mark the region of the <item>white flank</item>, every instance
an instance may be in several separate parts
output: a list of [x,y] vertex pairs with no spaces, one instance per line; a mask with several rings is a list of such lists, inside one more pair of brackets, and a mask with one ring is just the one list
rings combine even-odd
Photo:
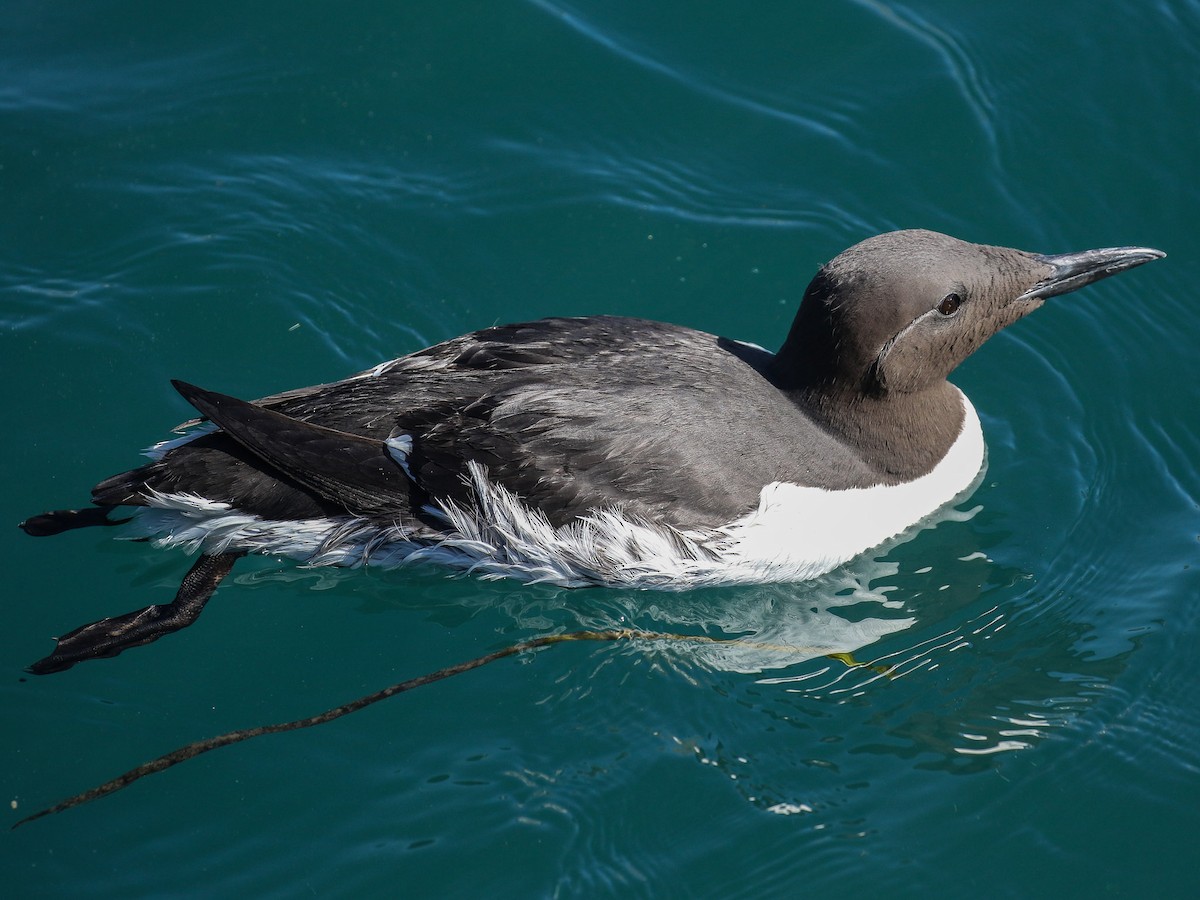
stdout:
[[413,439],[411,435],[402,434],[387,439],[384,444],[388,449],[388,453],[401,468],[409,479],[415,481],[413,474],[409,466],[408,458],[413,449]]
[[142,454],[156,461],[162,459],[166,453],[178,447],[194,441],[198,438],[216,431],[217,427],[214,423],[205,421],[192,426],[187,432],[176,438],[159,442],[143,450]]
[[[350,516],[294,521],[265,520],[190,494],[153,494],[131,524],[135,536],[152,537],[156,545],[217,552],[235,550],[294,558],[310,565],[394,567],[422,562],[436,563],[490,578],[508,577],[572,587],[602,585],[665,589],[685,589],[705,585],[809,580],[827,572],[917,524],[976,484],[986,454],[978,415],[964,395],[965,418],[962,432],[946,456],[929,474],[906,484],[834,491],[775,482],[763,487],[756,511],[711,531],[685,531],[623,515],[619,509],[601,509],[569,524],[554,528],[542,513],[488,479],[486,469],[472,462],[469,467],[474,502],[469,508],[450,503],[434,511],[446,522],[447,534],[434,543],[407,530]],[[386,442],[392,456],[405,467],[413,438],[403,434]]]

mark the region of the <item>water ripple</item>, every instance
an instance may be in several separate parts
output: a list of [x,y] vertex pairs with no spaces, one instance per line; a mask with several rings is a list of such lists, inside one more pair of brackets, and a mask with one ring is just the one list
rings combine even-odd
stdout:
[[94,49],[86,59],[54,54],[21,66],[19,87],[9,84],[0,89],[0,113],[38,113],[43,127],[56,127],[76,137],[83,133],[110,131],[114,126],[130,124],[142,129],[148,121],[169,121],[181,115],[180,97],[187,97],[189,104],[228,102],[255,97],[279,78],[280,72],[269,70],[265,64],[249,62],[255,57],[233,42],[137,60],[115,48]]
[[[684,71],[657,58],[648,50],[635,46],[633,41],[600,27],[564,4],[556,4],[546,0],[527,0],[530,4],[551,15],[581,35],[629,62],[711,99],[765,117],[777,120],[835,143],[846,153],[879,161],[879,157],[863,147],[849,140],[841,131],[821,120],[815,112],[801,112],[780,108],[778,97],[758,98],[714,83],[711,76],[695,71]],[[820,114],[845,126],[850,125],[850,119],[823,107]]]
[[881,0],[852,0],[857,5],[871,12],[888,24],[933,50],[942,61],[990,148],[993,164],[999,169],[999,147],[994,123],[997,113],[995,103],[991,98],[994,91],[977,68],[963,40],[947,27],[937,25],[911,8],[898,3],[886,3]]
[[725,174],[731,162],[717,161],[705,168],[694,156],[689,160],[666,155],[649,157],[635,146],[597,143],[583,148],[560,145],[549,135],[532,142],[497,137],[489,142],[495,149],[533,161],[539,168],[570,176],[557,197],[544,195],[535,200],[524,199],[508,208],[596,201],[617,206],[625,206],[665,218],[700,224],[763,229],[786,229],[870,231],[869,223],[819,195],[804,193],[797,188],[782,191],[778,185],[758,184],[746,177],[731,181]]

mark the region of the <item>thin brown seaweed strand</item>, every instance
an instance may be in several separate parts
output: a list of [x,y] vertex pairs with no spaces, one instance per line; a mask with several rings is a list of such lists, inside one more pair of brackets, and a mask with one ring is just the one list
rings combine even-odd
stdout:
[[142,764],[109,781],[73,796],[19,820],[11,828],[16,828],[31,821],[87,803],[118,791],[147,776],[161,772],[203,753],[258,737],[321,725],[401,693],[472,670],[501,659],[555,644],[572,641],[661,640],[665,639],[710,642],[718,640],[699,636],[676,635],[620,629],[605,631],[582,631],[541,636],[516,643],[476,658],[397,683],[371,694],[311,716],[286,722],[240,729],[190,743]]
[[[240,729],[190,743],[142,764],[102,784],[75,795],[17,821],[11,828],[90,802],[123,789],[143,778],[166,770],[182,762],[213,750],[262,736],[307,728],[327,723],[401,693],[475,669],[504,658],[565,642],[590,641],[610,642],[623,640],[666,641],[716,644],[722,643],[795,652],[811,649],[759,643],[736,638],[714,638],[705,636],[623,629],[597,631],[582,631],[545,635],[515,643],[487,654],[404,681],[311,716],[286,722]],[[853,668],[862,666],[846,654],[821,651]]]

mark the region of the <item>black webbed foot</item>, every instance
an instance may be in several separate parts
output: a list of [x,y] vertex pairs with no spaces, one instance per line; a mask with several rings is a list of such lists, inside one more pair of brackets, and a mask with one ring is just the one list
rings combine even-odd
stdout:
[[201,555],[184,578],[172,602],[149,607],[82,626],[59,638],[53,653],[27,667],[30,673],[40,675],[63,671],[77,663],[91,659],[113,657],[127,649],[149,643],[166,634],[185,628],[196,620],[218,586],[243,553],[234,552],[214,555]]
[[93,506],[80,509],[56,510],[33,516],[19,523],[19,527],[31,536],[41,537],[55,535],[71,529],[95,526],[108,526],[119,525],[129,521],[128,518],[114,520],[108,519],[108,513],[115,507],[109,506]]

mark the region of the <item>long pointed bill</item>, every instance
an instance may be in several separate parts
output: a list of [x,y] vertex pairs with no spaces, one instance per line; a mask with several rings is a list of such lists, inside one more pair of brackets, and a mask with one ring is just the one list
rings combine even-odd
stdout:
[[1136,247],[1098,249],[1057,255],[1039,255],[1039,261],[1051,267],[1051,274],[1018,297],[1017,300],[1043,299],[1072,291],[1120,272],[1165,257],[1165,253],[1156,249]]

